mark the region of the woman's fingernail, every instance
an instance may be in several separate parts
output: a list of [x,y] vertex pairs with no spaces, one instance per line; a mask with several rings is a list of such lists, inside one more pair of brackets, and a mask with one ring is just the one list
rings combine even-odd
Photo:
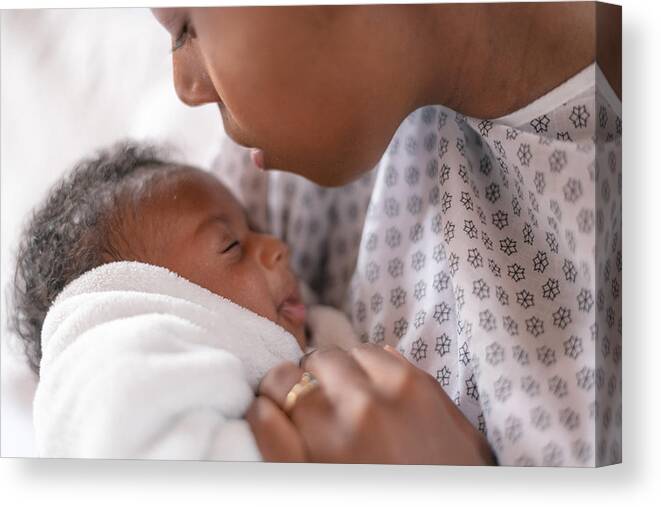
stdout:
[[401,356],[401,353],[395,348],[390,345],[385,345],[384,348],[385,350],[398,356]]
[[314,349],[309,350],[305,353],[302,356],[299,361],[299,367],[302,367],[306,359],[313,354],[319,350],[316,348],[312,348]]

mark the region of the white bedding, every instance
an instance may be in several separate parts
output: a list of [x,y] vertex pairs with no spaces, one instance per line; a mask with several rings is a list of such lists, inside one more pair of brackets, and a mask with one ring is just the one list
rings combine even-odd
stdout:
[[76,160],[96,149],[126,136],[169,142],[188,162],[205,166],[217,149],[222,130],[218,110],[213,106],[190,109],[178,101],[171,82],[170,45],[169,36],[155,21],[147,9],[62,9],[58,10],[3,11],[1,29],[1,126],[1,211],[2,349],[1,448],[2,456],[34,456],[31,403],[35,382],[16,351],[16,344],[6,327],[6,292],[11,273],[13,247],[26,214],[43,196],[50,185]]

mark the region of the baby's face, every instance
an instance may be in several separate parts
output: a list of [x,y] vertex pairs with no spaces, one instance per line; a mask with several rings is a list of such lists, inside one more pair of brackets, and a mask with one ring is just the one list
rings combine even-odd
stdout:
[[288,259],[289,253],[286,245],[274,237],[254,231],[249,226],[244,210],[229,191],[211,174],[192,168],[183,168],[155,183],[140,201],[137,218],[124,233],[127,238],[143,238],[142,245],[136,252],[138,260],[165,267],[195,283],[248,309],[278,324],[295,336],[302,349],[305,349],[305,308],[300,298],[297,279],[289,268]]

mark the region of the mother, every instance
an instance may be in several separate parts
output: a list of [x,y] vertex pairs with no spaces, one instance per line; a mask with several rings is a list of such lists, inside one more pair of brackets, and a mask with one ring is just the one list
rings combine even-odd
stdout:
[[[334,191],[310,193],[308,183],[276,173],[262,176],[268,187],[262,205],[273,229],[289,235],[301,271],[309,270],[325,300],[346,305],[364,339],[393,344],[438,381],[462,412],[463,416],[436,385],[393,352],[366,346],[349,355],[335,351],[312,354],[301,367],[285,364],[267,375],[249,418],[266,459],[362,462],[486,463],[490,460],[475,426],[486,432],[501,464],[581,465],[619,461],[619,315],[620,253],[618,177],[619,161],[619,11],[588,4],[530,4],[153,9],[155,16],[173,38],[174,83],[180,99],[190,105],[217,103],[227,134],[237,143],[251,148],[252,162],[259,168],[281,168],[324,186],[342,186],[363,175],[361,181]],[[323,387],[299,401],[288,418],[279,408],[305,369],[315,373]],[[611,168],[599,204],[612,206],[607,218],[595,206],[595,139],[602,139]],[[609,362],[595,365],[596,343],[614,350]],[[596,54],[596,22],[607,36]],[[356,239],[341,236],[345,228],[356,232]],[[613,386],[604,391],[604,375]],[[301,193],[303,206],[292,205]]]

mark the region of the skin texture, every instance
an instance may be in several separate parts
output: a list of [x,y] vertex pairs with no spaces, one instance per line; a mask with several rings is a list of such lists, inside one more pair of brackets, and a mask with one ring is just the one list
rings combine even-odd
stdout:
[[583,3],[549,3],[274,7],[230,8],[172,8],[152,9],[157,19],[168,30],[173,42],[173,75],[175,88],[182,101],[190,105],[218,104],[226,131],[238,144],[263,150],[265,166],[298,173],[320,184],[334,187],[352,180],[376,164],[401,121],[413,110],[426,104],[442,104],[464,114],[482,118],[494,118],[519,109],[570,77],[595,60],[595,4]]
[[136,260],[168,268],[191,281],[276,323],[294,335],[303,350],[306,345],[304,319],[290,311],[291,305],[299,304],[298,282],[288,265],[289,252],[286,245],[273,236],[262,234],[251,229],[243,209],[232,195],[213,175],[194,168],[184,168],[172,172],[153,183],[140,199],[129,206],[130,212],[123,212],[119,224],[123,238],[131,238],[130,243],[120,246],[126,260]]
[[[240,8],[174,8],[152,9],[173,40],[173,80],[179,98],[188,105],[217,104],[227,134],[242,146],[258,148],[264,167],[292,171],[324,186],[341,185],[359,177],[378,162],[398,126],[414,109],[429,104],[442,104],[470,117],[496,118],[519,109],[565,81],[595,60],[595,7],[594,3],[547,3],[280,7]],[[276,368],[261,381],[260,394],[247,416],[266,461],[334,461],[349,462],[486,464],[494,462],[484,439],[461,414],[434,380],[391,351],[365,345],[348,354],[338,351],[313,354],[300,368],[289,363]],[[319,376],[321,387],[302,398],[289,415],[282,410],[284,398],[306,368]],[[609,65],[599,60],[610,82],[619,91]]]
[[[246,415],[265,459],[271,461],[304,461],[346,463],[490,465],[495,463],[485,438],[472,426],[439,386],[434,378],[411,364],[393,348],[364,344],[347,353],[335,348],[314,352],[304,357],[300,367],[290,363],[284,363],[268,372],[260,385],[260,396]],[[303,371],[312,372],[320,382],[320,387],[301,397],[291,411],[289,421],[282,411],[288,391],[300,380]]]

